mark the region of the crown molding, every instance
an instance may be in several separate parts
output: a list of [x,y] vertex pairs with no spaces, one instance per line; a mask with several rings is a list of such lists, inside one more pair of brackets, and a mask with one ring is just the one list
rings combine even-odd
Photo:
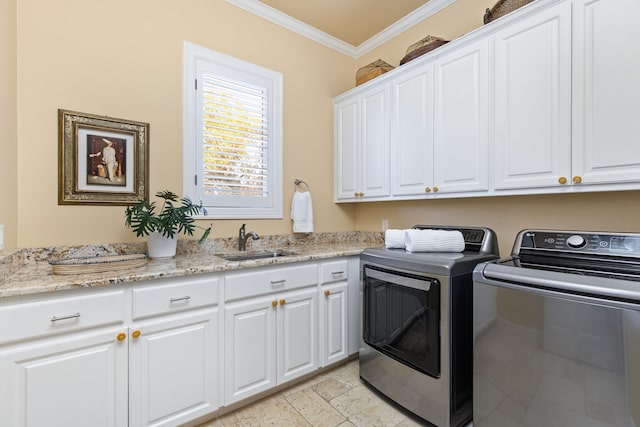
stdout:
[[257,0],[226,0],[227,2],[303,36],[353,58],[356,59],[366,54],[422,21],[455,2],[457,0],[431,0],[419,8],[394,23],[358,46],[354,46],[334,37]]

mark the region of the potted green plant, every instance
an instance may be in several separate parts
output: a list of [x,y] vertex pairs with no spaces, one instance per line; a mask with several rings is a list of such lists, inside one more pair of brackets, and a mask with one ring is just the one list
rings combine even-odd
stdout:
[[156,213],[156,202],[149,202],[145,200],[140,200],[134,205],[127,207],[125,213],[125,224],[135,232],[138,237],[146,235],[148,254],[150,258],[169,258],[175,256],[178,236],[181,233],[192,236],[197,228],[204,230],[199,242],[203,242],[208,236],[211,230],[211,226],[207,228],[196,226],[193,215],[206,211],[202,204],[193,204],[189,197],[181,198],[175,193],[166,190],[157,193],[156,197],[162,199],[162,206]]

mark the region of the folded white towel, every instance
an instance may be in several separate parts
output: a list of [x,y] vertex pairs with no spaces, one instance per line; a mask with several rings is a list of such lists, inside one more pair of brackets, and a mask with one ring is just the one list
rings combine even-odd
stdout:
[[309,191],[302,192],[294,191],[291,209],[291,218],[293,221],[293,233],[311,233],[314,231],[313,220],[313,209],[311,195]]
[[396,248],[400,248],[405,249],[405,230],[393,229],[389,229],[385,231],[385,247],[389,249]]
[[406,250],[410,252],[460,252],[464,251],[465,245],[464,239],[462,233],[456,230],[438,230],[428,229],[424,230],[414,229],[410,229],[405,231],[405,242]]

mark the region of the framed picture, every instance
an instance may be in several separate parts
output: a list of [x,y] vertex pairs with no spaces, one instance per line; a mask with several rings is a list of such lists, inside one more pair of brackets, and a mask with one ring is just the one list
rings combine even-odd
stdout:
[[149,124],[118,119],[110,117],[87,114],[58,109],[59,137],[59,181],[58,204],[132,205],[139,200],[148,198],[148,178]]

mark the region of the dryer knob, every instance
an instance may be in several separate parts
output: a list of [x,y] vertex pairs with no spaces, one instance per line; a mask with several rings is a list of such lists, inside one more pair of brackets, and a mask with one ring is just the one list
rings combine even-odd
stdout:
[[585,246],[586,245],[586,241],[585,240],[582,236],[578,235],[573,235],[569,237],[568,237],[566,241],[567,245],[572,248],[581,248]]

